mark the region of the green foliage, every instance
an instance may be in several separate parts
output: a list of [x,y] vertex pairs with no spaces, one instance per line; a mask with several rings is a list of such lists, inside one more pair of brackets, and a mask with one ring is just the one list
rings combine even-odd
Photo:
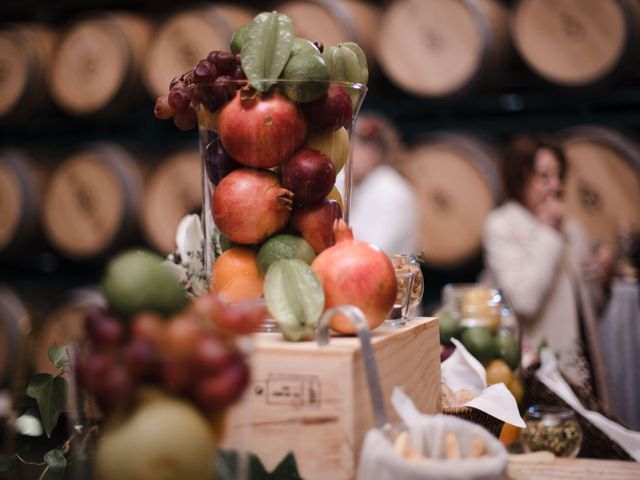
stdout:
[[55,342],[50,348],[48,352],[48,357],[54,366],[64,373],[69,373],[70,369],[70,361],[67,350],[68,346],[63,346],[59,347]]
[[44,460],[47,466],[39,477],[39,480],[61,480],[64,478],[67,468],[67,461],[63,447],[61,447],[48,451],[44,456]]
[[215,479],[220,480],[232,480],[237,478],[240,462],[246,462],[248,477],[254,480],[302,480],[297,468],[295,457],[290,451],[271,473],[268,472],[258,457],[252,453],[248,453],[248,458],[242,458],[240,454],[236,451],[218,449],[218,453]]
[[49,374],[37,374],[29,380],[27,388],[27,395],[35,399],[39,410],[42,423],[47,437],[50,437],[53,430],[60,416],[62,409],[66,403],[67,396],[68,384],[66,380],[59,376],[55,377]]

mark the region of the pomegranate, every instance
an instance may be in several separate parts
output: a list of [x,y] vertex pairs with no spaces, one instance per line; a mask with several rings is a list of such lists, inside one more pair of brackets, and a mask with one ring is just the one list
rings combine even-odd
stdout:
[[281,187],[277,176],[270,171],[245,168],[241,168],[231,172],[220,181],[213,194],[212,205],[214,222],[221,232],[232,241],[241,244],[252,244],[261,242],[286,226],[291,213],[293,193]]
[[[336,244],[320,253],[313,262],[312,267],[323,286],[325,294],[325,309],[347,304],[355,305],[363,311],[372,330],[387,318],[395,302],[397,290],[397,283],[393,265],[384,252],[374,245],[355,240],[351,230],[341,218],[334,223]],[[343,315],[339,314],[334,316],[331,322],[331,328],[340,333],[355,333],[355,326]]]
[[302,236],[312,247],[317,254],[336,243],[333,228],[335,220],[342,217],[342,212],[339,203],[334,200],[326,199],[321,202],[313,204],[298,206],[294,209],[290,222],[289,229],[292,233]]
[[307,121],[297,105],[278,92],[264,97],[253,90],[241,89],[232,100],[221,111],[219,117],[219,132],[224,149],[238,162],[247,166],[268,168],[276,166],[301,146],[307,135]]

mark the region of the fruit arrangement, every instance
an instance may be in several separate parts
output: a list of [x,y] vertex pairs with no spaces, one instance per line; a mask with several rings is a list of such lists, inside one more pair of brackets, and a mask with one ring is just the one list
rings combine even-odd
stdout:
[[87,340],[75,357],[75,371],[78,383],[94,399],[105,421],[96,449],[96,465],[101,479],[154,478],[160,465],[167,469],[163,478],[206,479],[212,475],[217,429],[226,408],[239,399],[249,382],[249,368],[244,353],[237,347],[236,336],[256,331],[266,312],[258,303],[227,303],[213,294],[205,294],[191,301],[186,298],[178,280],[162,263],[163,259],[149,252],[131,252],[121,254],[109,263],[102,284],[108,308],[95,309],[87,316],[85,326]]
[[514,316],[498,291],[477,285],[462,284],[458,285],[447,285],[443,291],[444,304],[437,314],[440,326],[440,340],[443,350],[443,361],[454,348],[450,338],[457,338],[474,357],[484,364],[487,372],[487,381],[489,385],[502,382],[507,386],[518,402],[522,399],[522,384],[517,372],[520,362],[521,353],[518,335],[518,327]]
[[[157,99],[155,113],[158,118],[172,118],[179,129],[187,130],[198,124],[206,175],[204,194],[205,249],[215,248],[205,255],[206,267],[211,271],[211,289],[230,301],[264,299],[286,338],[296,340],[310,336],[322,312],[336,305],[350,303],[360,307],[368,317],[372,328],[382,322],[391,310],[397,287],[391,263],[378,249],[355,240],[343,221],[343,193],[349,189],[339,189],[336,181],[349,156],[351,127],[365,92],[368,75],[366,56],[357,44],[348,42],[328,47],[294,35],[292,19],[275,11],[261,13],[233,34],[229,52],[213,51],[192,69],[171,81],[169,95]],[[343,333],[353,332],[353,327],[338,317],[332,324],[333,329]],[[338,276],[329,275],[330,265],[334,265]]]

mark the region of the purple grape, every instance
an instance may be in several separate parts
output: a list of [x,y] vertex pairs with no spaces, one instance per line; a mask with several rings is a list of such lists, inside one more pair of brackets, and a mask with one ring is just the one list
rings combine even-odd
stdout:
[[147,380],[154,379],[157,373],[158,357],[158,352],[152,343],[148,339],[135,338],[124,347],[123,356],[126,367],[136,381]]
[[188,131],[194,128],[197,122],[197,118],[195,110],[190,107],[186,109],[178,111],[174,114],[173,121],[177,128],[183,131]]
[[230,76],[235,80],[245,80],[246,76],[241,66],[239,64]]
[[121,341],[124,334],[124,330],[122,324],[115,318],[102,308],[96,308],[88,313],[85,323],[85,328],[89,338],[97,349],[103,349],[116,347]]
[[168,103],[173,109],[177,111],[181,111],[189,108],[191,100],[192,95],[191,90],[187,88],[183,85],[179,84],[172,89],[169,93],[168,98]]
[[229,52],[221,51],[211,51],[207,57],[207,60],[215,65],[219,74],[223,75],[227,75],[232,73],[238,64],[236,59],[236,55]]
[[207,60],[201,60],[194,69],[193,76],[195,83],[212,83],[216,78],[218,73],[215,65],[211,62]]
[[210,182],[216,185],[221,181],[221,179],[232,171],[242,166],[232,158],[224,149],[219,139],[213,141],[206,147],[204,156],[205,158],[205,166],[208,178]]
[[169,104],[168,100],[168,96],[161,96],[157,98],[154,109],[154,113],[155,117],[159,119],[164,120],[171,118],[174,114],[174,110]]
[[95,394],[96,400],[100,408],[106,413],[111,413],[131,399],[133,395],[135,385],[129,373],[123,364],[114,364],[104,375],[98,388]]
[[214,83],[212,88],[214,93],[217,97],[222,98],[226,102],[230,101],[235,95],[236,91],[236,86],[231,76],[224,75],[217,78]]
[[210,112],[214,112],[224,104],[223,99],[217,95],[214,91],[212,87],[208,86],[200,86],[196,92],[196,100],[206,107]]

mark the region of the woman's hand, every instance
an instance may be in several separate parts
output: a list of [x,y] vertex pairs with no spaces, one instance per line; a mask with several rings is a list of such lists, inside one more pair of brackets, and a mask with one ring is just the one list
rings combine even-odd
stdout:
[[548,196],[535,209],[534,214],[540,222],[550,226],[555,229],[560,230],[562,226],[565,210],[565,203],[559,196]]

